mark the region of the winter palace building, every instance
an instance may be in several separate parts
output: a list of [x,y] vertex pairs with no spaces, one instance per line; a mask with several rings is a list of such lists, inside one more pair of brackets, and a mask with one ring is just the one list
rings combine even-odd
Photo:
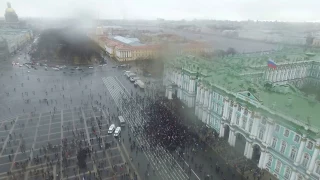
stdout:
[[[320,102],[320,54],[314,53],[307,53],[299,49],[282,49],[284,50],[267,53],[244,54],[222,57],[216,57],[209,60],[191,56],[178,57],[165,63],[163,83],[166,87],[166,95],[167,99],[177,98],[183,102],[186,106],[194,110],[196,116],[209,127],[219,133],[219,137],[227,138],[230,146],[235,146],[238,140],[243,147],[243,155],[250,160],[256,158],[258,167],[267,170],[279,179],[299,180],[320,178]],[[276,68],[269,68],[267,62],[270,58],[276,62]]]

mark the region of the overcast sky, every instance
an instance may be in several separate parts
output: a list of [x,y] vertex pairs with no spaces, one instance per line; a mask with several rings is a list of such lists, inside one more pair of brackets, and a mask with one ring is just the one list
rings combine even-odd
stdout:
[[[12,6],[20,17],[62,17],[87,16],[98,17],[99,14],[102,19],[155,19],[160,18],[176,20],[184,19],[188,20],[197,19],[240,20],[268,20],[291,21],[320,21],[320,0],[10,0]],[[0,2],[0,8],[3,10],[2,17],[6,8],[6,0]]]

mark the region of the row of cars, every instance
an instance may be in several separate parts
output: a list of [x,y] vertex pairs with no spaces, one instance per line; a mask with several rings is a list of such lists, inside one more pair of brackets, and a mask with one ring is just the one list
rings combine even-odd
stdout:
[[136,74],[130,71],[124,71],[124,75],[132,82],[133,82],[135,87],[140,87],[140,89],[144,89],[145,87],[145,85],[143,81],[141,80],[140,79]]
[[126,123],[123,117],[124,116],[118,116],[118,117],[120,124],[121,125],[118,127],[116,127],[115,124],[111,124],[108,130],[108,134],[110,134],[115,133],[113,134],[115,138],[116,137],[117,137],[119,136],[121,131],[121,127],[120,126],[125,126]]
[[108,134],[110,134],[115,133],[113,135],[115,136],[113,137],[118,137],[119,136],[121,131],[121,127],[116,127],[115,124],[111,124],[108,130]]

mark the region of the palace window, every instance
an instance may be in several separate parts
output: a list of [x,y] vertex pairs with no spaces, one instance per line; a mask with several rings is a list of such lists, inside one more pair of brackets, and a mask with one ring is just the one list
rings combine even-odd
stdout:
[[280,153],[284,154],[286,149],[287,144],[286,143],[285,141],[282,141],[280,151]]
[[318,161],[316,165],[316,173],[320,175],[320,161]]
[[259,139],[262,140],[263,140],[264,133],[264,129],[260,129],[259,134]]
[[252,129],[253,121],[254,120],[250,119],[249,126],[249,130],[248,130],[251,134]]
[[287,137],[289,136],[289,130],[287,129],[285,129],[284,136]]
[[274,137],[272,143],[271,147],[275,149],[277,144],[277,138]]
[[296,134],[294,138],[294,141],[298,143],[299,143],[300,140],[300,136]]
[[241,116],[237,115],[236,120],[236,124],[239,125],[240,117]]
[[242,128],[245,129],[247,121],[247,120],[248,119],[244,118],[243,117]]
[[281,131],[280,130],[280,126],[278,125],[276,125],[275,130],[277,132]]
[[297,151],[295,147],[292,147],[290,155],[290,157],[293,161],[295,159]]
[[303,157],[302,164],[303,167],[307,167],[309,162],[310,156],[309,158],[309,154],[305,153]]
[[266,117],[263,117],[262,122],[261,120],[261,124],[266,125],[267,122]]
[[245,115],[247,116],[248,115],[248,111],[249,110],[245,109],[244,114]]
[[307,145],[307,148],[311,150],[313,147],[313,142],[309,141]]
[[222,111],[222,106],[219,106],[218,111],[218,112],[221,116],[223,112]]
[[273,159],[272,155],[269,155],[269,157],[268,161],[266,165],[267,167],[271,167],[271,166]]
[[297,176],[297,180],[303,180],[304,179],[301,174],[298,174]]
[[279,173],[282,165],[281,161],[277,160],[276,167],[275,168],[275,172]]
[[285,172],[284,177],[285,179],[289,179],[291,174],[291,169],[288,167],[287,166]]
[[241,112],[241,107],[242,106],[238,105],[238,111]]

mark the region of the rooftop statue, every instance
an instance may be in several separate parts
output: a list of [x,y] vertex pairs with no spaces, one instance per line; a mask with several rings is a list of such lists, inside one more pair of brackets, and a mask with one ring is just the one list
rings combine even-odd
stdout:
[[7,6],[5,13],[5,18],[6,22],[11,23],[15,22],[19,22],[18,16],[17,15],[14,9],[12,8],[10,3],[8,1]]

